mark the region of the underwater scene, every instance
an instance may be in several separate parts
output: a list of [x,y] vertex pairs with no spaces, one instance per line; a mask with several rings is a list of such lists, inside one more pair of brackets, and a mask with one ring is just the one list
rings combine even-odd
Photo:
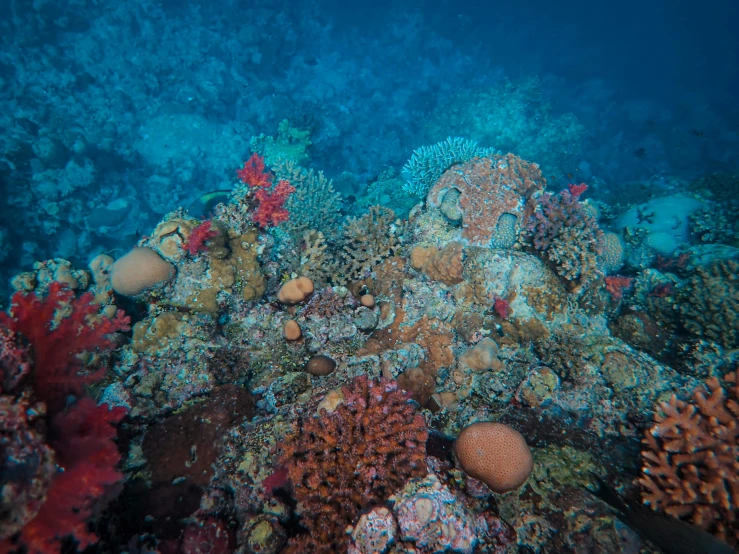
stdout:
[[734,0],[519,1],[379,0],[365,4],[333,0],[2,0],[0,15],[0,554],[442,554],[724,554],[739,549],[739,3]]

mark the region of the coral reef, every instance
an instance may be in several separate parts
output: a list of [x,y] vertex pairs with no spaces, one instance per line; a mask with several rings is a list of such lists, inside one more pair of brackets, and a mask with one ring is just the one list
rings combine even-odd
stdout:
[[656,510],[687,521],[716,535],[735,547],[739,544],[739,460],[739,430],[736,425],[739,418],[739,383],[736,372],[725,375],[725,389],[716,377],[708,379],[703,386],[693,391],[691,400],[686,401],[678,400],[674,394],[669,401],[659,404],[654,425],[646,431],[643,441],[644,446],[642,475],[639,480],[643,490],[642,494],[643,502]]
[[554,109],[554,102],[547,98],[545,80],[538,77],[528,77],[515,80],[504,79],[492,86],[480,88],[473,87],[457,91],[438,104],[424,120],[425,136],[438,137],[450,132],[461,133],[476,137],[482,144],[491,144],[505,152],[515,152],[525,158],[539,161],[548,176],[564,178],[570,168],[577,165],[588,129],[574,114]]
[[342,389],[344,400],[332,413],[324,412],[299,420],[291,436],[283,443],[280,463],[287,468],[301,521],[310,534],[291,539],[289,552],[347,552],[348,544],[345,527],[355,521],[361,510],[380,505],[409,478],[425,475],[424,447],[428,433],[422,417],[392,382],[372,382],[365,376],[361,376]]

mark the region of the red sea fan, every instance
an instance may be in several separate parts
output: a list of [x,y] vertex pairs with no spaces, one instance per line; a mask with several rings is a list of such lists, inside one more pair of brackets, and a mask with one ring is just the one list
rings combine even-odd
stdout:
[[29,554],[50,554],[60,552],[61,545],[60,540],[68,536],[74,537],[80,550],[98,541],[98,537],[87,528],[87,521],[94,512],[102,507],[101,500],[110,487],[121,480],[122,474],[115,469],[121,458],[113,439],[117,436],[114,424],[118,423],[126,413],[125,409],[119,407],[109,410],[107,405],[98,406],[91,398],[83,398],[70,408],[53,418],[50,430],[51,442],[57,457],[57,463],[64,469],[55,476],[47,493],[45,502],[33,520],[24,526],[14,544],[9,541],[0,542],[0,553],[11,552],[21,544],[25,546]]
[[78,297],[62,283],[51,282],[46,298],[41,299],[33,293],[29,294],[18,292],[13,295],[10,313],[0,313],[0,323],[9,329],[22,335],[30,342],[33,354],[32,386],[37,398],[45,402],[51,414],[57,413],[65,406],[68,395],[81,396],[86,384],[99,380],[103,375],[104,369],[88,373],[79,373],[84,368],[78,354],[113,347],[111,334],[129,329],[130,320],[120,309],[113,319],[98,315],[99,306],[93,302],[94,295],[88,292]]

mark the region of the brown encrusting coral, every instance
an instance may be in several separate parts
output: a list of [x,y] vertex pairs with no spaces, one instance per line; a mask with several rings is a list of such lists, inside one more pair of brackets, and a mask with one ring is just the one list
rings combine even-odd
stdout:
[[687,521],[714,534],[735,547],[739,544],[739,383],[736,372],[725,376],[727,389],[723,388],[717,378],[709,378],[703,387],[696,388],[690,401],[680,401],[673,395],[669,402],[661,402],[659,411],[655,416],[655,425],[646,432],[643,442],[648,448],[642,454],[644,462],[643,475],[639,480],[644,490],[643,501],[656,510]]
[[393,381],[372,382],[362,374],[342,389],[344,400],[331,414],[321,410],[317,417],[303,417],[296,423],[292,435],[285,439],[280,463],[287,468],[302,525],[308,532],[292,539],[286,552],[309,552],[322,553],[347,552],[348,540],[345,530],[364,511],[382,504],[409,479],[426,475],[425,446],[428,434],[423,417]]
[[464,256],[465,258],[464,247],[460,242],[450,242],[440,250],[433,247],[426,248],[422,246],[417,246],[411,253],[411,264],[414,268],[423,271],[430,279],[441,282],[450,286],[463,282]]

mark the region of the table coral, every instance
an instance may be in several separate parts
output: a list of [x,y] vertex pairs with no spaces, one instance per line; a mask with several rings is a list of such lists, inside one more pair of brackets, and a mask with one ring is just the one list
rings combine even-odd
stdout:
[[347,552],[348,542],[345,527],[357,519],[361,511],[384,503],[408,478],[425,476],[425,445],[428,434],[423,418],[393,381],[372,382],[363,374],[342,389],[345,400],[331,413],[322,412],[316,417],[302,417],[296,424],[292,434],[284,441],[280,464],[287,467],[302,524],[310,533],[291,539],[287,552]]
[[739,435],[739,384],[736,372],[725,376],[726,386],[724,390],[717,378],[709,378],[703,387],[697,388],[688,402],[679,400],[673,395],[669,402],[662,402],[655,416],[655,424],[645,433],[642,476],[639,481],[643,488],[643,502],[656,510],[678,518],[683,518],[723,539],[735,547],[739,544]]
[[[526,209],[531,207],[532,200],[546,187],[546,182],[537,165],[527,162],[512,154],[487,158],[475,158],[466,163],[452,168],[445,173],[429,191],[427,201],[430,207],[440,209],[447,194],[456,191],[459,195],[457,202],[462,215],[463,236],[472,246],[488,246],[494,238],[500,218],[507,213],[517,217],[516,225],[519,230]],[[505,235],[510,235],[510,219],[507,220]],[[502,241],[508,244],[510,239]]]

